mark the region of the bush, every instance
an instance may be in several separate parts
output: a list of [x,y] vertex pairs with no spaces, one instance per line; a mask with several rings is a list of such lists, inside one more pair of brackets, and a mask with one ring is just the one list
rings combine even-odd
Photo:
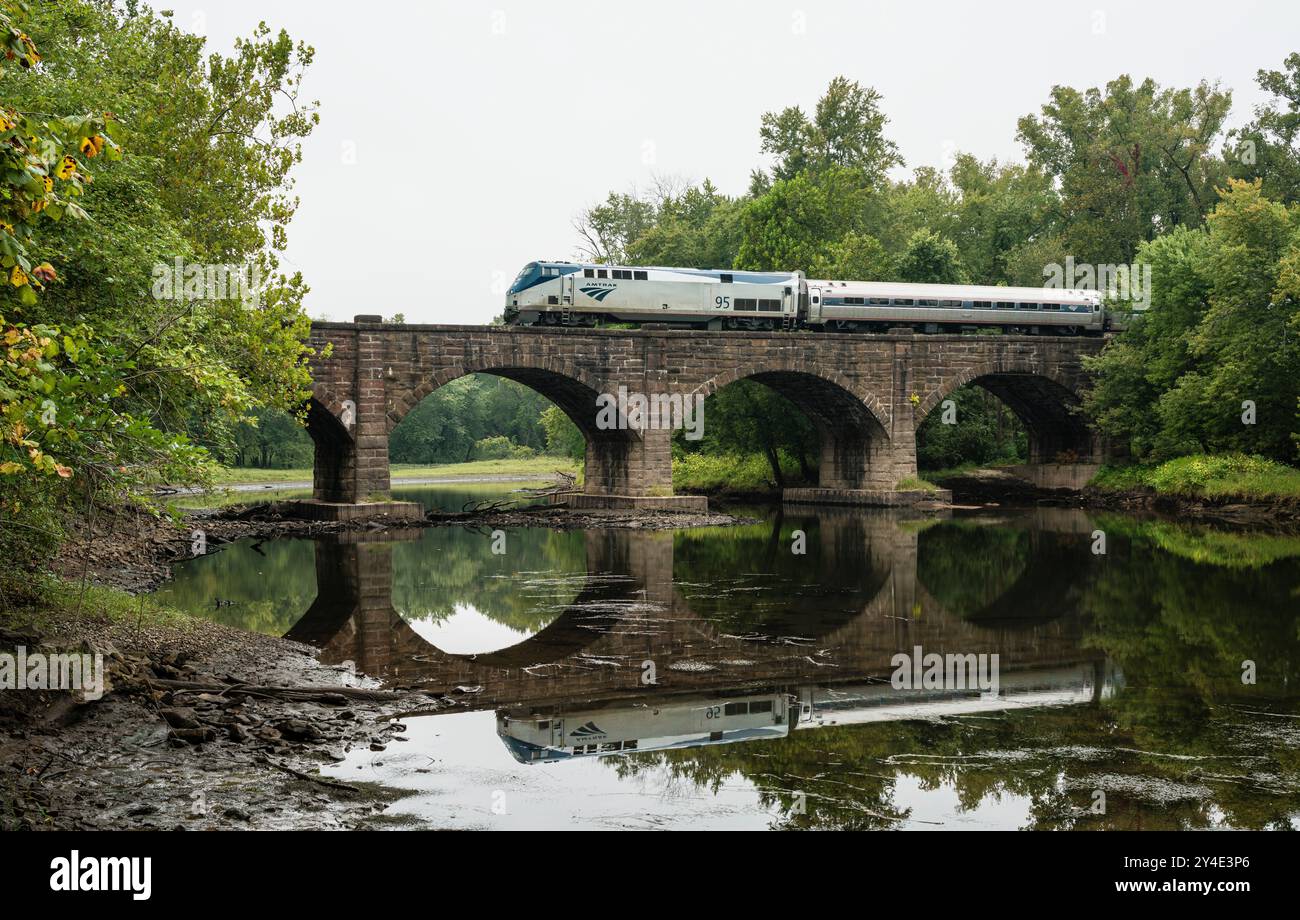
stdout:
[[1157,466],[1142,466],[1108,467],[1099,472],[1093,483],[1098,488],[1115,491],[1134,488],[1147,487],[1164,494],[1212,498],[1259,498],[1300,497],[1300,470],[1261,456],[1235,453],[1216,455],[1194,455],[1173,459]]
[[472,455],[473,459],[482,460],[507,459],[511,457],[516,446],[506,436],[494,436],[478,440],[474,443]]

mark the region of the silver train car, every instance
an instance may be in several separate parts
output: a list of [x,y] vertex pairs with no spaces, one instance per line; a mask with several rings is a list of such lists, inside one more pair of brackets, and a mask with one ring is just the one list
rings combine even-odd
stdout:
[[807,324],[829,331],[884,331],[892,327],[909,327],[922,332],[960,331],[997,326],[1009,333],[1071,335],[1102,334],[1106,319],[1100,291],[1041,288],[812,280],[807,282],[808,294]]
[[806,279],[801,272],[753,272],[654,267],[617,267],[608,265],[541,261],[527,264],[506,293],[505,322],[522,325],[592,326],[610,323],[654,323],[687,328],[853,332],[881,332],[900,327],[922,332],[961,332],[997,328],[1011,334],[1100,335],[1114,327],[1097,291],[1036,288],[868,282]]

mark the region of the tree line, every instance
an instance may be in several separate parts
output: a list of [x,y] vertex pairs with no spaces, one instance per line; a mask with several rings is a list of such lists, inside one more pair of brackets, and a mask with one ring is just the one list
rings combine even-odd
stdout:
[[[0,337],[0,552],[21,562],[39,560],[92,509],[136,501],[151,485],[203,481],[212,461],[297,464],[304,455],[299,423],[309,391],[306,282],[279,263],[297,204],[291,175],[319,115],[300,87],[315,52],[263,24],[222,52],[134,0],[0,1]],[[710,182],[659,181],[648,193],[612,193],[576,219],[583,256],[607,262],[806,272],[831,277],[1039,285],[1048,264],[1141,262],[1154,268],[1152,307],[1095,364],[1098,382],[1086,406],[1101,429],[1145,460],[1194,451],[1243,451],[1294,462],[1300,361],[1297,346],[1300,53],[1258,73],[1267,98],[1243,127],[1227,131],[1232,94],[1214,83],[1172,88],[1122,75],[1101,88],[1053,87],[1041,108],[1018,121],[1024,163],[1001,163],[958,152],[946,169],[919,167],[907,175],[877,91],[836,78],[809,113],[793,105],[764,115],[757,126],[764,156],[743,194],[725,195]],[[575,428],[558,410],[509,382],[469,381],[434,395],[393,438],[397,458],[420,462],[523,451],[581,452]],[[677,442],[676,452],[761,453],[777,478],[814,473],[817,441],[809,424],[770,390],[743,381],[711,397],[704,442]],[[932,466],[1016,456],[1024,439],[1017,423],[981,394],[958,394],[961,426],[921,429],[921,461]],[[244,286],[205,285],[194,266],[236,266],[250,271]],[[157,266],[176,266],[178,284],[158,285]]]

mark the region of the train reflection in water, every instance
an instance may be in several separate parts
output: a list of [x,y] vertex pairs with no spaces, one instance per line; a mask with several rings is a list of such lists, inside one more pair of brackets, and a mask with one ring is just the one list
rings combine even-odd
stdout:
[[1088,704],[1112,694],[1116,678],[1101,662],[1090,661],[1072,665],[1014,672],[1004,676],[997,693],[974,690],[899,690],[886,681],[833,685],[808,685],[789,693],[785,690],[738,696],[694,695],[644,702],[615,701],[608,704],[568,710],[556,707],[510,709],[497,711],[497,732],[512,755],[520,763],[546,763],[578,758],[782,738],[793,730],[915,719],[932,719],[1022,708]]
[[698,746],[783,737],[788,731],[792,703],[789,694],[775,692],[752,696],[725,697],[697,695],[651,702],[624,703],[551,714],[531,713],[525,710],[505,710],[497,712],[497,731],[515,759],[523,763],[548,762],[578,757]]

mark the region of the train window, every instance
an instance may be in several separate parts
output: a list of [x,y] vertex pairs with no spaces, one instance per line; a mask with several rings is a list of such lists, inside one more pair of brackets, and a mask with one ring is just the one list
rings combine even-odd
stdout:
[[635,739],[631,740],[624,741],[624,750],[636,750],[639,742]]
[[752,298],[736,298],[733,302],[735,311],[753,312],[757,310],[757,300]]
[[721,273],[720,276],[720,283],[733,283],[733,275],[728,273]]
[[607,271],[604,269],[597,269],[597,278],[607,278]]
[[1025,302],[1023,303],[1019,303],[1018,308],[1022,310],[1039,310],[1039,304],[1035,302]]
[[584,278],[594,278],[595,274],[593,269],[584,269]]
[[1014,302],[1003,302],[999,301],[1001,302],[997,302],[997,309],[1015,309],[1015,305]]
[[912,306],[914,303],[913,299],[909,298],[893,298],[892,304],[898,306]]
[[868,299],[868,303],[871,305],[890,305],[890,299],[885,297],[873,297]]
[[974,307],[980,309],[987,309],[992,307],[992,302],[988,301],[974,301]]
[[537,730],[545,730],[550,729],[551,725],[550,721],[539,721],[537,724]]
[[1100,312],[1102,308],[1100,304],[1094,304],[1093,307],[1093,312]]
[[961,307],[963,303],[961,300],[953,300],[949,299],[940,301],[940,306],[945,307]]
[[1043,310],[1052,311],[1061,311],[1061,305],[1053,303],[1045,303],[1041,306]]
[[742,702],[740,703],[727,703],[724,707],[724,715],[728,716],[741,715],[747,714],[748,710],[748,704]]
[[760,299],[758,302],[758,310],[761,312],[780,312],[781,308],[781,303],[779,299]]
[[773,711],[773,704],[771,700],[763,700],[761,701],[754,701],[749,704],[749,713],[769,713]]
[[610,271],[612,278],[616,280],[631,280],[631,272],[626,270],[614,269]]
[[648,275],[646,271],[637,270],[639,271],[634,271],[634,280],[648,280]]
[[843,301],[845,305],[864,305],[864,298],[858,297],[845,297]]
[[916,303],[918,306],[927,307],[937,307],[939,304],[938,300],[934,299],[918,299]]
[[557,295],[548,295],[548,305],[558,305],[559,301]]

